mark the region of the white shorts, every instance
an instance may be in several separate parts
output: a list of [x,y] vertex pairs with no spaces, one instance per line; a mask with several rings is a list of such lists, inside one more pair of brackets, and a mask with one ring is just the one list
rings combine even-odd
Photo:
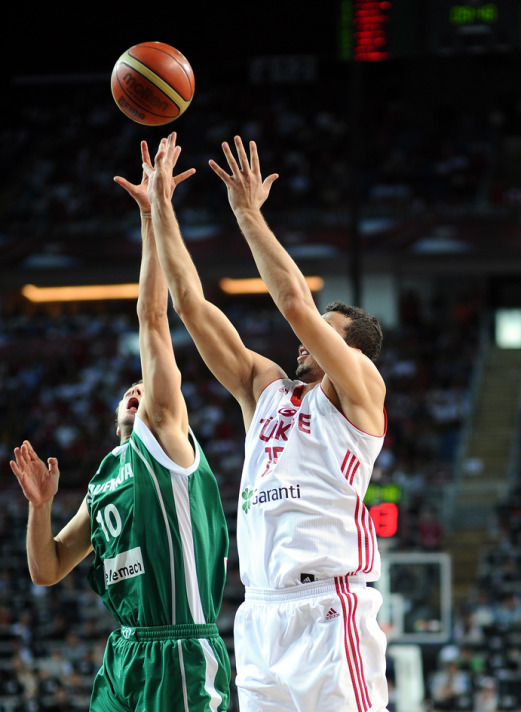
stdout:
[[387,712],[388,692],[385,671],[386,637],[375,620],[382,601],[380,592],[353,577],[337,577],[333,579],[276,590],[246,589],[245,600],[238,609],[235,621],[235,650],[237,674],[236,681],[241,712],[319,712],[323,710],[341,710],[345,712]]

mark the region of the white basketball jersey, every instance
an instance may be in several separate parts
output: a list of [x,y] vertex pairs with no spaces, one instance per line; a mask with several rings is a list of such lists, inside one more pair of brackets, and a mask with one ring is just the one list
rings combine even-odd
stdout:
[[281,379],[271,383],[261,394],[246,438],[245,457],[238,508],[237,541],[242,583],[248,587],[275,589],[341,575],[355,575],[365,581],[377,580],[380,574],[380,560],[373,521],[363,502],[375,461],[383,445],[383,438],[367,434],[355,428],[327,397],[319,385],[310,390],[301,401],[299,395],[305,384],[287,379]]

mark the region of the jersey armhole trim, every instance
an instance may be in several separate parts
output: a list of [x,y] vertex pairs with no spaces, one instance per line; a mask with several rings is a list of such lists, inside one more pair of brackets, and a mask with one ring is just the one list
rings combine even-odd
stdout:
[[352,427],[358,432],[371,438],[380,439],[384,438],[387,432],[387,415],[385,407],[383,409],[384,429],[382,435],[376,435],[360,429],[353,423],[349,419],[341,409],[336,406],[325,392],[321,384],[320,385],[320,389],[324,396],[331,405],[349,424]]

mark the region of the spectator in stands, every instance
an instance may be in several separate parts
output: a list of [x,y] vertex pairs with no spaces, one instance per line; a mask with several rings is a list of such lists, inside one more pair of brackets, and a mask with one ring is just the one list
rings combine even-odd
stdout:
[[499,699],[497,679],[488,676],[481,679],[477,690],[474,696],[474,703],[473,712],[498,712]]
[[460,669],[457,659],[450,659],[444,662],[443,668],[435,672],[431,680],[430,687],[432,698],[435,704],[435,710],[451,711],[455,709],[461,709],[463,703],[470,699],[471,689],[471,682],[469,674]]

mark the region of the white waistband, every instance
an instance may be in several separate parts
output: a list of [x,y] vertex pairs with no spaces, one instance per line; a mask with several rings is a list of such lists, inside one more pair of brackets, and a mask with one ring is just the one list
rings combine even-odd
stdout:
[[344,593],[354,589],[358,589],[365,588],[367,584],[361,577],[353,576],[342,576],[317,581],[309,583],[299,584],[279,589],[265,589],[250,587],[245,587],[245,600],[251,600],[262,601],[268,603],[277,603],[283,601],[294,600],[322,595],[326,593],[338,593],[342,588]]

